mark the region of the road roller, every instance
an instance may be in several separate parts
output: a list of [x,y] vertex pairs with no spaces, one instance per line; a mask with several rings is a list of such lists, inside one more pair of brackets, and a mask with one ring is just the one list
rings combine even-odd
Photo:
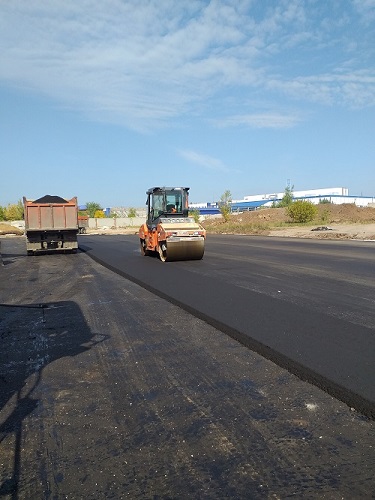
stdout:
[[154,187],[147,190],[147,221],[139,228],[140,248],[143,256],[158,255],[162,262],[184,260],[197,260],[202,259],[204,252],[206,233],[205,229],[191,217],[189,217],[188,204],[189,187]]

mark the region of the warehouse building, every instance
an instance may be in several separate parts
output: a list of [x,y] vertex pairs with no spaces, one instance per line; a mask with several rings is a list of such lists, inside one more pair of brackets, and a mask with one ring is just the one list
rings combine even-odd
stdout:
[[[309,201],[315,204],[326,202],[337,204],[353,203],[357,206],[375,206],[375,197],[354,196],[349,194],[349,189],[344,187],[335,187],[331,188],[326,188],[298,191],[293,191],[293,200],[304,200]],[[240,200],[231,200],[232,211],[244,211],[255,210],[262,207],[271,207],[281,201],[285,194],[285,192],[252,195],[246,196]],[[219,203],[204,203],[192,203],[189,208],[199,210],[201,215],[211,215],[220,213],[219,207]]]
[[[370,206],[375,203],[375,197],[354,196],[350,195],[348,188],[340,187],[326,188],[298,191],[293,191],[293,200],[304,200],[309,201],[315,204],[326,202],[337,204],[353,203],[358,206]],[[262,207],[270,207],[281,201],[285,194],[285,192],[281,192],[275,193],[246,196],[241,200],[232,200],[232,211],[240,211],[253,210]]]

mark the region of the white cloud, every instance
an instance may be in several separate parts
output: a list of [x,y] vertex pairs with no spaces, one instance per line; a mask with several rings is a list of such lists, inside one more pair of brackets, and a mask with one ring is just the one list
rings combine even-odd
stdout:
[[364,70],[350,73],[342,73],[338,71],[328,74],[317,75],[308,77],[299,77],[289,81],[283,81],[279,79],[269,81],[268,85],[270,89],[282,91],[296,99],[302,98],[323,104],[332,105],[338,102],[344,105],[354,108],[369,107],[375,105],[375,72],[368,71]]
[[275,112],[269,112],[265,113],[239,114],[214,121],[218,127],[246,126],[254,128],[274,128],[278,129],[283,128],[291,128],[298,124],[302,119],[296,115],[288,114],[283,114]]
[[374,21],[375,19],[375,0],[353,0],[353,5],[355,9],[357,9],[358,12],[361,17],[364,24],[368,24]]
[[178,150],[179,155],[189,162],[204,168],[205,169],[212,171],[227,173],[231,172],[233,173],[239,171],[226,166],[222,161],[218,159],[205,154],[199,153],[195,151],[189,150]]
[[[47,2],[40,0],[14,0],[0,3],[0,81],[8,85],[22,86],[51,97],[95,119],[119,123],[132,128],[147,130],[191,114],[215,115],[217,107],[221,105],[222,124],[287,127],[298,123],[298,117],[290,113],[283,114],[255,113],[250,109],[243,110],[242,117],[233,110],[240,106],[243,93],[271,93],[275,102],[289,96],[304,103],[309,101],[350,106],[365,106],[373,104],[374,82],[355,50],[360,44],[362,52],[373,50],[363,31],[348,41],[344,26],[333,14],[329,18],[329,8],[320,14],[314,2],[306,4],[293,0],[265,4],[248,0],[233,2],[224,0],[177,2],[173,0],[109,0],[105,2],[68,0]],[[340,47],[341,36],[351,48],[350,56],[354,70],[363,77],[348,81],[341,80],[332,68],[326,73],[331,55],[326,59],[324,47]],[[353,6],[370,13],[374,0],[353,1]],[[344,66],[346,54],[341,52],[338,56]],[[347,19],[348,13],[342,12],[342,20]],[[308,64],[311,57],[315,64]]]

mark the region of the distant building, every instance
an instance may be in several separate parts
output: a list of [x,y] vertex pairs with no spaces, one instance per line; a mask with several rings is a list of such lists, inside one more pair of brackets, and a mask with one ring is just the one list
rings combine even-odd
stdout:
[[[326,188],[298,191],[293,191],[293,199],[296,200],[302,199],[317,204],[324,201],[336,204],[353,203],[358,206],[367,206],[373,204],[375,201],[375,197],[350,196],[348,188],[338,187],[336,188]],[[279,202],[284,196],[286,192],[282,192],[278,193],[262,194],[246,196],[241,200],[232,200],[232,211],[239,211],[254,210],[261,207],[270,207]]]
[[218,203],[203,202],[201,203],[195,203],[189,204],[189,210],[199,210],[201,216],[202,215],[210,215],[219,214],[220,212],[219,208]]

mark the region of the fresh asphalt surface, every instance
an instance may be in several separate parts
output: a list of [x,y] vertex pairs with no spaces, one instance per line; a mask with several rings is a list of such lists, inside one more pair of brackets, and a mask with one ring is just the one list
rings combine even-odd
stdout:
[[[249,345],[286,364],[289,359],[253,339],[252,334],[280,337],[279,344],[291,335],[303,348],[304,317],[315,318],[317,327],[324,323],[322,315],[335,326],[339,344],[349,331],[374,332],[371,287],[367,279],[366,262],[370,244],[334,245],[333,255],[343,269],[328,263],[321,270],[313,256],[328,250],[332,243],[313,244],[314,252],[302,256],[311,244],[255,238],[209,237],[205,259],[199,262],[162,263],[157,258],[141,257],[136,236],[81,236],[80,243],[88,251],[69,254],[55,252],[27,257],[24,237],[0,238],[3,263],[0,268],[0,497],[8,500],[41,498],[98,499],[256,499],[287,498],[330,499],[375,498],[375,421],[253,351]],[[127,271],[113,272],[89,257],[94,252]],[[137,273],[143,287],[122,276],[127,273]],[[357,358],[364,356],[355,340],[350,348]],[[328,305],[324,294],[336,281],[343,285],[334,287]],[[183,306],[197,315],[206,316],[206,322],[185,311]],[[318,342],[325,340],[310,327]],[[229,326],[236,321],[243,333]],[[217,323],[226,334],[207,323]],[[285,325],[276,323],[281,315]],[[241,343],[230,337],[241,336]],[[370,415],[370,400],[366,407]]]
[[79,237],[80,248],[96,260],[125,277],[179,306],[238,340],[244,345],[270,359],[305,380],[309,381],[368,416],[375,417],[375,283],[375,244],[371,242],[312,240],[222,235],[208,236],[203,260],[163,263],[158,258],[140,256],[138,236],[134,235],[85,235]]

